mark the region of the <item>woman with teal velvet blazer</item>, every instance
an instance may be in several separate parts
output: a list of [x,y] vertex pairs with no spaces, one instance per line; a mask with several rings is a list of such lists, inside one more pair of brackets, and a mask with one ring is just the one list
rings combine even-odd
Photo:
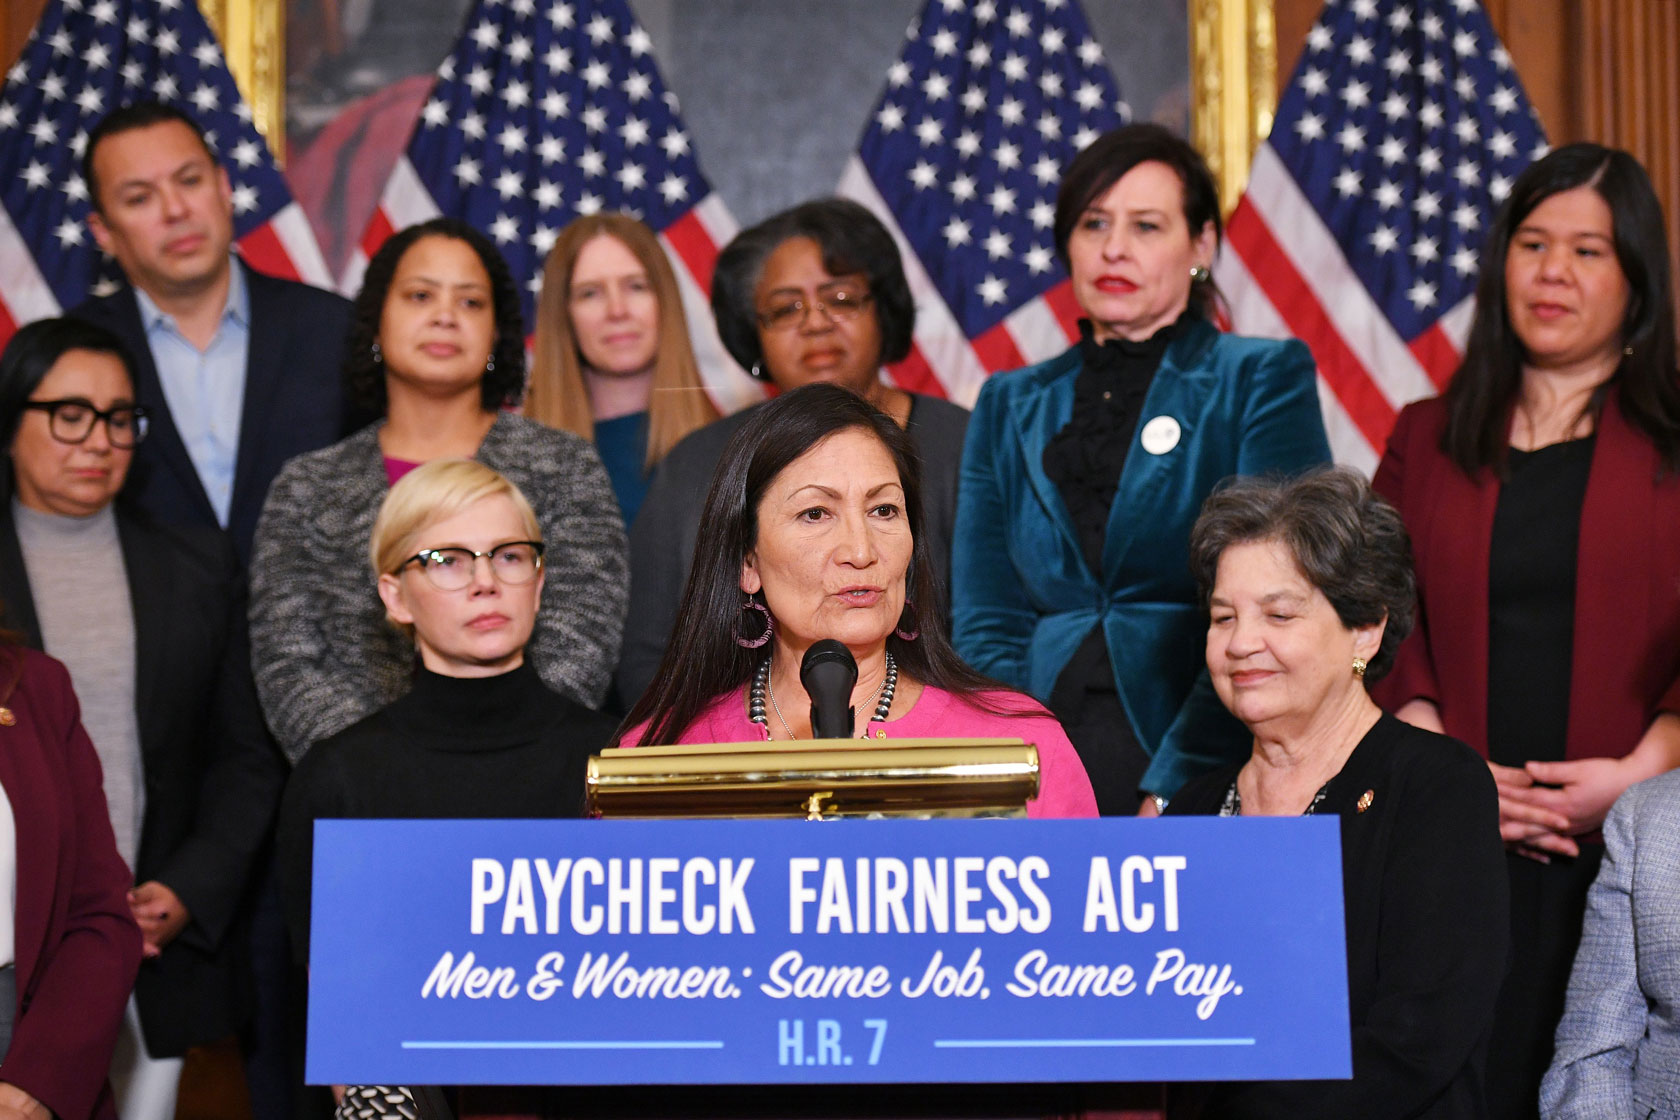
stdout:
[[1160,126],[1139,123],[1114,130],[1085,149],[1070,165],[1059,192],[1053,232],[1085,319],[1079,344],[1047,362],[992,378],[982,389],[967,432],[951,564],[954,635],[958,650],[979,671],[1040,698],[1062,720],[1088,771],[1103,814],[1155,813],[1189,777],[1249,754],[1249,734],[1224,709],[1209,684],[1202,651],[1206,629],[1188,566],[1188,535],[1203,501],[1221,480],[1232,476],[1296,472],[1330,460],[1310,354],[1303,344],[1222,335],[1209,321],[1216,295],[1207,271],[1222,235],[1216,188],[1203,160],[1189,145]]

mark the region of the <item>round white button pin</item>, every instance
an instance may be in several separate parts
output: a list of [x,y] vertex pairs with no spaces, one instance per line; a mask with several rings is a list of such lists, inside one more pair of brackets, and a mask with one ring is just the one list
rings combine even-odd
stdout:
[[1140,439],[1143,449],[1154,455],[1166,454],[1178,445],[1181,435],[1181,427],[1178,421],[1171,416],[1161,415],[1149,420],[1142,429]]

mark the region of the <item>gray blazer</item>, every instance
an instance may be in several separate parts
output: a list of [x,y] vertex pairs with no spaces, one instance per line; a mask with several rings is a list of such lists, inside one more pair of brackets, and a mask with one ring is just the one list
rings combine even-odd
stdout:
[[[277,477],[261,513],[251,571],[250,629],[255,680],[269,726],[293,764],[313,745],[404,695],[412,682],[415,655],[412,643],[387,623],[368,556],[371,529],[389,486],[375,424],[330,447],[291,459]],[[545,579],[536,626],[526,652],[548,687],[587,706],[598,707],[606,693],[619,648],[628,595],[626,541],[616,500],[598,455],[588,440],[500,411],[474,458],[505,474],[530,502],[543,529]]]
[[1557,1030],[1554,1060],[1540,1087],[1543,1117],[1613,1120],[1680,1116],[1680,770],[1632,786],[1614,803],[1603,828],[1607,854],[1589,894],[1582,939],[1570,981],[1565,1012]]

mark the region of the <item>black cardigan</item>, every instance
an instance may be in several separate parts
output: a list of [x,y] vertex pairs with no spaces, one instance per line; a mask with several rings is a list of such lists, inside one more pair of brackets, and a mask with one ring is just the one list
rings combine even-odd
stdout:
[[[1384,715],[1354,750],[1315,811],[1340,815],[1353,1067],[1353,1080],[1231,1083],[1182,1087],[1174,1093],[1174,1117],[1415,1117],[1460,1120],[1485,1116],[1484,1071],[1488,1035],[1506,966],[1509,926],[1506,878],[1495,787],[1486,764],[1465,745]],[[1169,805],[1169,815],[1216,814],[1241,765],[1209,773],[1185,786]]]
[[316,819],[503,819],[579,817],[582,811],[587,757],[605,747],[616,722],[548,689],[528,662],[512,671],[488,678],[454,678],[419,669],[412,690],[394,703],[310,748],[296,768],[282,800],[278,838],[282,899],[294,953],[300,964],[307,961],[312,873],[313,825]]
[[[192,918],[159,957],[144,961],[134,988],[147,1048],[154,1057],[179,1056],[191,1047],[215,1041],[242,1028],[250,1012],[251,984],[247,933],[249,891],[286,777],[285,762],[266,731],[251,678],[242,580],[230,548],[220,532],[189,527],[164,528],[123,498],[115,505],[118,539],[132,602],[136,665],[134,694],[146,796],[135,870],[137,883],[156,879],[175,891]],[[0,485],[0,626],[17,631],[31,648],[44,649],[39,619],[13,517],[9,485]]]

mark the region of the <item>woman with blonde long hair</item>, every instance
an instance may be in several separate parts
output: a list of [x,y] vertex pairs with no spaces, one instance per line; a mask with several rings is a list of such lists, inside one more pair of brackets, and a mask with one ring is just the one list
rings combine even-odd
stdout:
[[561,232],[545,263],[534,338],[534,362],[523,411],[531,418],[593,441],[608,471],[627,525],[641,504],[653,468],[680,439],[720,416],[701,384],[674,272],[653,231],[625,214],[603,213],[579,217]]

